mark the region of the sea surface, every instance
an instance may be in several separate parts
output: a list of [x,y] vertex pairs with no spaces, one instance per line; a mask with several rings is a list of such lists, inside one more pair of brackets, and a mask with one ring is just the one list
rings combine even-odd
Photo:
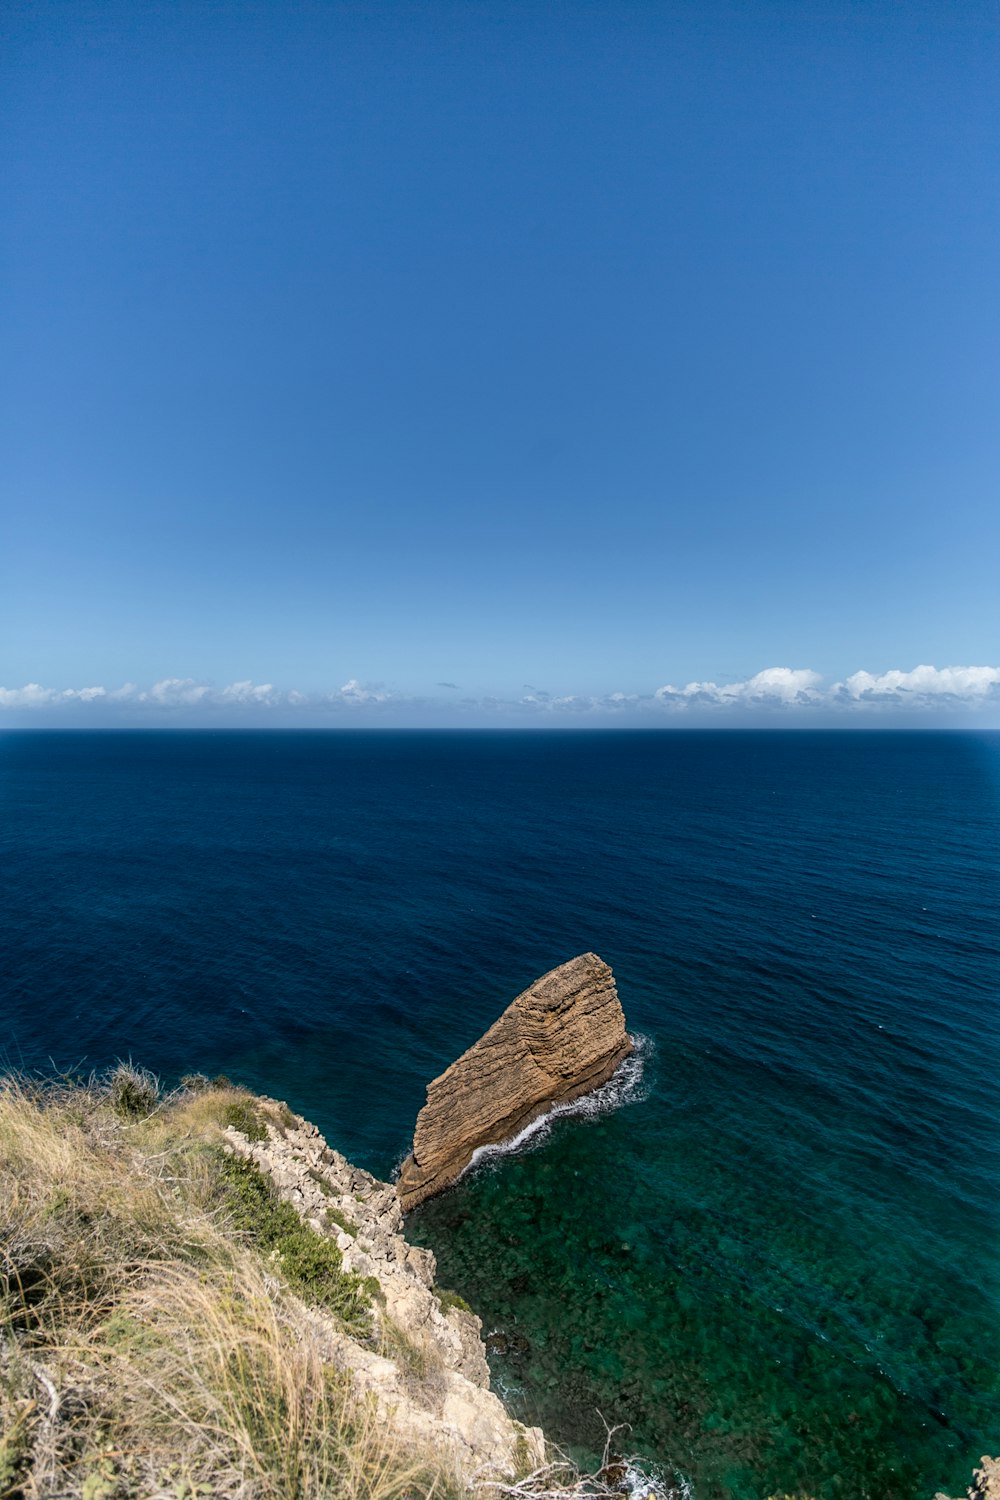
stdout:
[[440,1282],[461,1291],[485,1319],[495,1383],[517,1412],[586,1459],[601,1447],[605,1422],[632,1424],[621,1440],[700,1500],[763,1500],[774,1492],[911,1500],[963,1493],[976,1460],[1000,1445],[1000,735],[808,732],[8,733],[0,737],[0,1051],[8,1068],[89,1071],[130,1056],[174,1083],[185,1071],[223,1072],[304,1112],[349,1158],[387,1176],[406,1152],[425,1086],[541,972],[589,948],[612,964],[638,1057],[588,1112],[558,1116],[511,1154],[493,1156],[411,1219],[411,1233],[438,1253]]

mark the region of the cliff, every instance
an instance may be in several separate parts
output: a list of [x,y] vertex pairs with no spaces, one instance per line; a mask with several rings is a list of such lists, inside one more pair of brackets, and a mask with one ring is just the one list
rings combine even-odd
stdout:
[[356,1167],[327,1145],[317,1128],[275,1101],[261,1098],[258,1106],[267,1131],[265,1139],[253,1140],[231,1125],[225,1133],[233,1150],[256,1163],[312,1229],[335,1239],[345,1272],[377,1281],[375,1312],[381,1336],[363,1343],[329,1323],[322,1330],[323,1345],[336,1368],[350,1371],[355,1388],[372,1399],[410,1446],[447,1457],[448,1467],[467,1485],[476,1477],[513,1476],[519,1466],[533,1468],[545,1462],[542,1431],[514,1422],[491,1390],[480,1317],[435,1287],[436,1263],[432,1251],[408,1245],[402,1233],[402,1213],[394,1188]]
[[490,1390],[479,1319],[454,1296],[436,1287],[434,1256],[405,1242],[396,1192],[331,1151],[316,1129],[283,1105],[201,1077],[164,1099],[150,1075],[122,1066],[108,1080],[31,1085],[0,1077],[0,1496],[106,1500],[128,1495],[184,1500],[212,1494],[238,1500],[437,1500],[510,1495],[533,1469],[549,1474],[541,1432],[515,1422]]
[[402,1165],[397,1190],[404,1212],[447,1187],[466,1169],[478,1148],[510,1139],[554,1106],[580,1097],[605,1083],[632,1049],[611,968],[593,953],[585,953],[545,974],[518,996],[480,1039],[427,1087],[427,1101],[417,1118],[412,1151]]
[[[330,1149],[315,1128],[278,1101],[253,1096],[220,1080],[191,1079],[187,1088],[163,1099],[149,1075],[125,1066],[105,1080],[29,1085],[0,1076],[0,1495],[7,1500],[139,1500],[196,1500],[210,1495],[245,1500],[579,1500],[667,1500],[677,1494],[613,1453],[611,1432],[599,1473],[584,1476],[545,1449],[541,1432],[514,1422],[490,1390],[478,1317],[434,1283],[434,1256],[405,1242],[396,1192]],[[1000,1500],[1000,1460],[983,1458],[967,1500]]]

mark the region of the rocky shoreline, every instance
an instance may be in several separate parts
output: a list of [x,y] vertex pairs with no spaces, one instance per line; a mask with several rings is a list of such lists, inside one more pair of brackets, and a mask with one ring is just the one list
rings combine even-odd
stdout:
[[[688,1487],[651,1480],[647,1465],[616,1456],[612,1431],[598,1473],[582,1474],[550,1447],[540,1429],[516,1422],[491,1389],[481,1322],[457,1295],[437,1286],[435,1255],[408,1243],[396,1189],[349,1162],[285,1104],[197,1074],[166,1096],[152,1075],[122,1063],[104,1078],[43,1083],[0,1077],[0,1301],[0,1492],[14,1500],[61,1496],[65,1500],[191,1500],[210,1493],[224,1500],[404,1500],[583,1500],[679,1500]],[[982,1457],[967,1500],[1000,1500],[1000,1460]]]
[[[436,1262],[432,1251],[408,1244],[397,1189],[357,1167],[328,1145],[316,1126],[291,1111],[285,1103],[262,1096],[257,1101],[267,1134],[266,1140],[253,1140],[231,1125],[224,1134],[231,1150],[252,1160],[312,1229],[337,1241],[345,1270],[378,1281],[377,1309],[385,1354],[353,1339],[321,1312],[312,1313],[315,1334],[327,1360],[350,1373],[358,1391],[370,1396],[404,1442],[445,1454],[456,1475],[471,1489],[495,1479],[508,1479],[543,1467],[552,1457],[541,1429],[520,1424],[491,1390],[481,1318],[435,1286]],[[1000,1460],[984,1456],[967,1492],[967,1500],[1000,1500]],[[645,1475],[636,1474],[651,1500],[662,1493]],[[950,1500],[940,1493],[933,1500]]]
[[515,1421],[491,1389],[480,1317],[435,1289],[436,1261],[431,1251],[408,1244],[404,1236],[402,1209],[395,1188],[357,1167],[328,1145],[315,1125],[294,1114],[284,1103],[261,1097],[259,1104],[267,1139],[253,1140],[232,1125],[224,1132],[231,1151],[251,1159],[269,1177],[278,1192],[316,1232],[333,1238],[342,1254],[344,1270],[377,1281],[376,1308],[385,1353],[352,1339],[319,1311],[312,1315],[318,1338],[331,1363],[349,1370],[358,1390],[370,1396],[406,1442],[446,1454],[466,1485],[492,1474],[509,1477],[545,1464],[546,1448],[543,1432]]

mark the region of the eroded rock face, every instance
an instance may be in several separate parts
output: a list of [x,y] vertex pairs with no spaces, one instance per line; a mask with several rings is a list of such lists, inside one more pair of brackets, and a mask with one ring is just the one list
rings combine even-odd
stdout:
[[543,975],[512,1002],[486,1034],[427,1087],[427,1101],[417,1120],[412,1153],[403,1164],[396,1190],[405,1212],[451,1184],[469,1164],[476,1148],[510,1139],[554,1105],[578,1098],[605,1083],[632,1049],[611,968],[593,953],[585,953]]
[[[377,1280],[382,1291],[372,1310],[381,1334],[372,1342],[354,1340],[322,1309],[302,1309],[326,1363],[350,1374],[355,1389],[368,1395],[404,1447],[447,1457],[463,1486],[499,1477],[512,1478],[526,1462],[530,1468],[547,1460],[542,1431],[514,1421],[491,1390],[479,1316],[455,1306],[445,1309],[433,1287],[437,1266],[432,1252],[407,1244],[402,1232],[400,1204],[392,1187],[356,1167],[329,1146],[316,1128],[279,1102],[262,1098],[268,1138],[254,1142],[231,1126],[225,1133],[231,1149],[252,1160],[271,1177],[281,1199],[293,1205],[312,1229],[337,1241],[345,1269]],[[416,1354],[424,1374],[417,1374],[393,1351],[393,1333],[398,1344],[400,1335]]]

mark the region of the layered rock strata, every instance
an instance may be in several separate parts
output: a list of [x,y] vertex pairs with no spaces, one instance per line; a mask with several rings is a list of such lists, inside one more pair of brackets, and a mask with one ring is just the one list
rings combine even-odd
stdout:
[[611,968],[593,953],[585,953],[546,973],[513,1001],[484,1036],[427,1086],[427,1101],[417,1118],[412,1152],[402,1165],[396,1191],[405,1212],[450,1185],[466,1169],[478,1147],[506,1142],[555,1105],[576,1099],[605,1083],[632,1049]]
[[330,1317],[315,1309],[308,1313],[314,1336],[331,1366],[349,1371],[355,1388],[369,1396],[405,1446],[447,1456],[458,1479],[468,1485],[511,1475],[546,1461],[542,1431],[514,1421],[491,1389],[479,1317],[460,1307],[444,1308],[434,1288],[436,1262],[432,1251],[409,1245],[401,1233],[402,1213],[394,1188],[356,1167],[328,1145],[315,1126],[293,1114],[284,1103],[261,1098],[267,1119],[265,1140],[252,1141],[234,1127],[225,1131],[230,1148],[254,1161],[271,1178],[281,1198],[291,1204],[314,1230],[337,1240],[345,1270],[376,1278],[382,1291],[374,1309],[378,1334],[368,1345],[351,1338]]

